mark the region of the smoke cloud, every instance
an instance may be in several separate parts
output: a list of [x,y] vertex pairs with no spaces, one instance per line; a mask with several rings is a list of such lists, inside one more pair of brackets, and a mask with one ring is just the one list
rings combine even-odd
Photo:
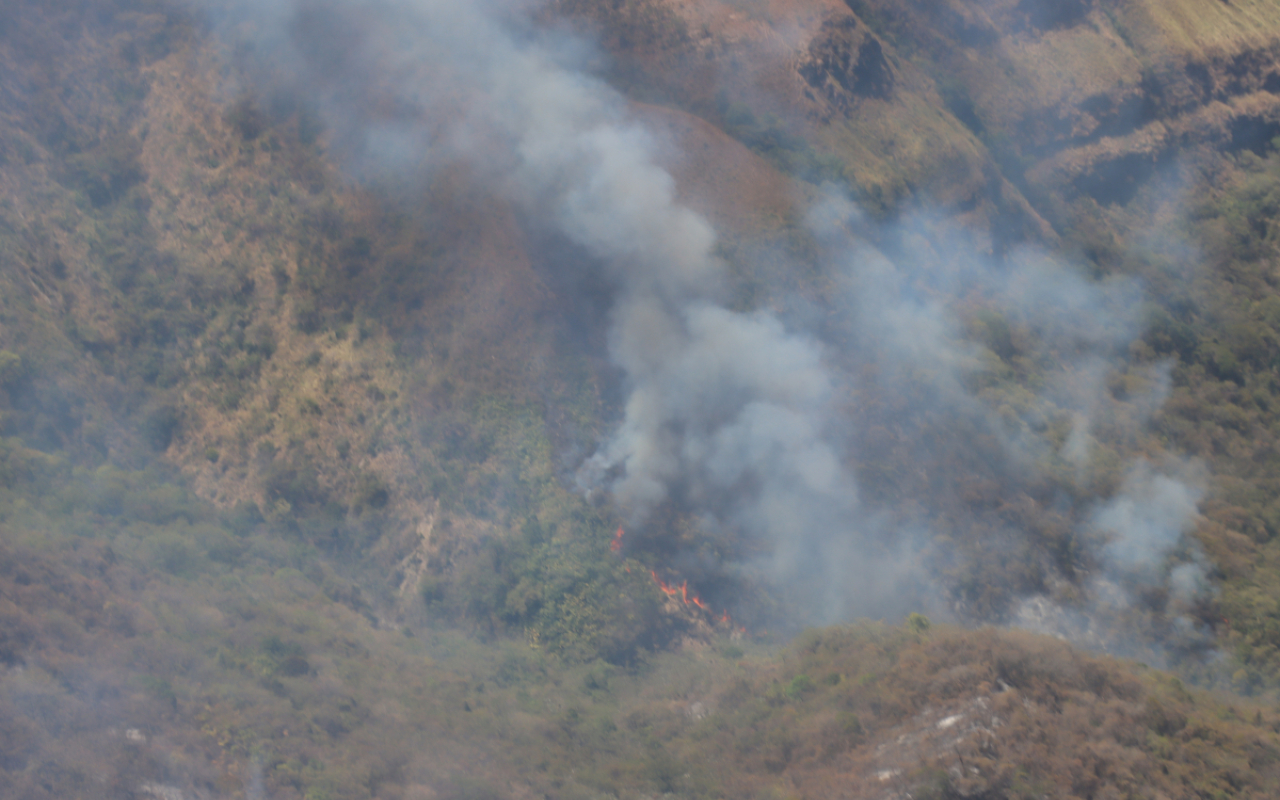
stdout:
[[[1088,280],[1077,267],[1029,246],[1000,257],[988,253],[980,236],[931,211],[908,214],[893,224],[870,226],[851,202],[835,194],[810,211],[809,221],[843,290],[835,333],[851,345],[839,358],[861,396],[891,400],[860,416],[864,426],[893,429],[908,446],[899,460],[932,475],[896,481],[894,489],[909,487],[924,513],[916,517],[935,575],[951,572],[968,559],[983,579],[1000,574],[981,565],[996,562],[999,548],[1021,549],[1021,558],[1042,564],[1038,576],[1011,590],[1007,600],[977,611],[977,618],[995,618],[1111,648],[1133,607],[1133,591],[1160,586],[1170,593],[1165,612],[1177,617],[1204,593],[1203,557],[1185,537],[1194,525],[1204,479],[1202,467],[1173,460],[1159,468],[1147,461],[1107,467],[1110,441],[1137,441],[1169,390],[1169,364],[1131,364],[1127,347],[1141,332],[1142,286],[1128,277]],[[1061,543],[1034,530],[1035,518],[1056,518],[1078,550],[1069,557],[1048,557]],[[854,458],[863,462],[892,457],[865,436]],[[965,595],[943,590],[946,602],[965,616]],[[872,538],[903,536],[901,529],[873,531]],[[1029,517],[1013,511],[1023,501],[1036,509]],[[1054,599],[1067,586],[1070,601]]]
[[1202,491],[1166,475],[1154,474],[1149,464],[1141,461],[1126,478],[1119,494],[1099,507],[1094,514],[1093,522],[1096,527],[1112,535],[1104,550],[1110,562],[1122,570],[1150,570],[1158,565],[1161,556],[1176,547],[1182,535],[1189,532]]
[[[584,491],[605,489],[638,537],[672,503],[691,514],[705,531],[729,532],[750,544],[743,559],[712,568],[762,577],[786,589],[808,622],[828,622],[861,614],[949,609],[962,618],[1024,620],[1027,596],[1042,606],[1057,604],[1052,587],[1069,582],[1106,594],[1091,574],[1124,581],[1145,570],[1183,595],[1201,591],[1202,575],[1182,542],[1195,517],[1200,488],[1148,463],[1100,468],[1101,439],[1136,438],[1168,390],[1168,367],[1130,365],[1126,348],[1139,332],[1142,288],[1130,278],[1086,279],[1076,268],[1032,247],[995,257],[982,240],[937,212],[919,211],[891,223],[871,223],[835,189],[808,208],[806,224],[833,290],[822,297],[781,297],[778,310],[732,308],[727,299],[731,278],[709,221],[678,201],[674,177],[661,167],[668,145],[636,120],[623,96],[577,66],[589,46],[534,28],[512,5],[452,0],[368,0],[342,3],[277,3],[230,11],[223,22],[281,62],[276,67],[316,99],[330,123],[333,150],[356,175],[389,182],[465,163],[471,177],[581,249],[603,272],[612,287],[607,348],[624,376],[625,405],[616,430],[578,470]],[[985,565],[1004,551],[1021,553],[1035,573],[979,606]],[[1166,563],[1180,547],[1191,561]]]

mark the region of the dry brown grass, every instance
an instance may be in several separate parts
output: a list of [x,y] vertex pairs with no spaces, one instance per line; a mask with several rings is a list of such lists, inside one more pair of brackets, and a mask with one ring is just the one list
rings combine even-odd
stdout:
[[775,230],[794,214],[794,209],[806,190],[764,159],[704,120],[682,111],[650,105],[639,105],[638,112],[645,124],[673,145],[669,154],[669,167],[677,182],[679,200],[705,216],[722,234],[732,237],[753,237]]
[[1113,13],[1124,34],[1144,58],[1155,61],[1183,58],[1202,62],[1212,57],[1272,45],[1280,34],[1280,5],[1272,0],[1235,0],[1231,2],[1206,3],[1195,0],[1133,0],[1115,7]]

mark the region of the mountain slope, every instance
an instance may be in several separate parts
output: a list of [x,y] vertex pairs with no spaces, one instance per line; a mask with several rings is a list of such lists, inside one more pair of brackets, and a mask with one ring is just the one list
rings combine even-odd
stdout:
[[[290,35],[316,62],[302,70],[218,14],[154,2],[13,3],[0,12],[0,423],[0,764],[13,797],[585,797],[608,796],[1265,797],[1275,793],[1276,723],[1265,704],[1188,689],[1168,675],[1027,634],[929,625],[835,627],[774,649],[807,621],[917,609],[962,622],[1026,625],[1177,668],[1184,679],[1260,695],[1278,685],[1274,410],[1280,347],[1274,268],[1277,9],[1273,3],[1040,3],[556,2],[528,25],[587,29],[601,48],[576,47],[564,66],[642,138],[678,204],[709,220],[724,281],[717,317],[773,331],[832,375],[821,411],[857,490],[852,512],[795,528],[823,562],[845,523],[860,537],[836,601],[819,575],[772,581],[777,546],[725,500],[765,496],[759,472],[726,485],[683,473],[646,517],[610,492],[628,466],[613,465],[593,484],[582,465],[634,417],[639,379],[618,357],[628,270],[613,270],[548,209],[511,188],[509,157],[412,161],[414,138],[349,110],[436,133],[484,103],[460,90],[435,107],[407,92],[434,62],[383,70],[400,51],[331,35],[343,8],[307,4]],[[1187,512],[1130,563],[1114,553],[1148,519],[1105,515],[1141,493]],[[475,142],[503,141],[478,122]]]

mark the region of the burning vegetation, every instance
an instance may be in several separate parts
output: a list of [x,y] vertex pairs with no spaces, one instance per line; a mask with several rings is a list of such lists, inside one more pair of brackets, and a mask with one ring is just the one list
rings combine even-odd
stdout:
[[[697,623],[704,628],[709,624],[723,630],[738,634],[746,634],[746,628],[734,626],[727,611],[721,611],[718,616],[696,593],[691,596],[688,587],[687,581],[681,581],[679,586],[668,584],[659,577],[656,571],[651,570],[650,574],[658,588],[672,601],[667,607],[679,609],[681,605],[685,607],[687,614],[693,615]],[[693,609],[700,611],[701,615],[693,613]],[[678,599],[679,606],[673,602]]]
[[[163,0],[16,0],[0,10],[0,784],[17,797],[451,800],[539,796],[688,797],[1276,797],[1280,771],[1273,703],[1200,694],[1193,682],[1254,696],[1280,687],[1279,517],[1280,309],[1272,267],[1280,198],[1274,30],[1242,4],[1209,4],[1193,38],[1150,4],[1008,3],[781,3],[553,2],[540,13],[592,18],[614,58],[607,75],[557,20],[554,35],[476,3],[168,3]],[[1177,669],[1181,677],[1075,650],[1056,640],[977,625],[1025,625]],[[782,652],[769,634],[864,615],[892,620],[807,633]]]

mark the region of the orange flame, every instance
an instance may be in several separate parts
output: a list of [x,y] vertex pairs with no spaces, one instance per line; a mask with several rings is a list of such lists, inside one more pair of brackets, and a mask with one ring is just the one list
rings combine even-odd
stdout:
[[707,603],[697,595],[689,595],[689,581],[681,581],[681,585],[673,586],[659,577],[656,570],[649,570],[649,575],[653,577],[653,582],[668,596],[680,595],[681,602],[687,605],[694,605],[710,615],[716,621],[732,627],[732,623],[727,611],[722,612],[717,621],[716,614]]
[[651,575],[653,579],[658,585],[663,592],[670,596],[673,596],[680,590],[670,586],[659,578],[656,573],[656,571],[651,570]]
[[611,552],[620,552],[622,545],[622,538],[624,535],[624,530],[620,525],[611,542],[610,547]]
[[[657,575],[656,570],[651,570],[651,577],[662,592],[671,597],[678,595],[685,605],[693,605],[710,615],[713,621],[727,625],[732,629],[733,625],[730,616],[725,609],[717,619],[707,603],[696,594],[690,596],[687,581],[683,581],[679,586],[674,586],[664,581]],[[738,631],[742,633],[746,631],[745,627],[739,627]]]

